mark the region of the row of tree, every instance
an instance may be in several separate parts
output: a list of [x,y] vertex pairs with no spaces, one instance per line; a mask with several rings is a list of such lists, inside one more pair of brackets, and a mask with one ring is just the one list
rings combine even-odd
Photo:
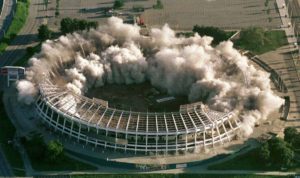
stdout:
[[60,24],[61,26],[61,32],[64,34],[71,33],[76,31],[89,30],[92,28],[97,28],[98,24],[98,22],[94,21],[81,20],[77,19],[74,18],[74,19],[68,17],[63,19],[62,19]]
[[223,41],[229,40],[228,39],[229,37],[225,31],[220,29],[220,28],[209,26],[203,26],[195,25],[193,28],[193,32],[196,33],[197,33],[201,36],[210,36],[214,38],[213,43],[213,44],[217,44]]
[[[61,31],[63,34],[72,33],[76,31],[89,30],[92,28],[97,28],[98,24],[98,22],[94,21],[90,21],[75,19],[67,18],[63,18],[61,21]],[[40,26],[38,30],[38,36],[41,41],[44,41],[48,39],[52,38],[53,34],[53,30],[52,32],[47,25],[44,24]]]

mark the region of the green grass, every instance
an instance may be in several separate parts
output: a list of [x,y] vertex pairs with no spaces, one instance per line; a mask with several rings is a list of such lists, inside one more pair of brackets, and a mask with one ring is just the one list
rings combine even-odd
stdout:
[[[238,156],[230,160],[216,164],[212,165],[207,168],[210,170],[248,170],[267,171],[280,171],[280,168],[268,165],[267,165],[262,161],[260,160],[259,155],[259,148],[258,148],[251,150],[244,154]],[[300,171],[300,166],[299,164],[287,170],[290,171]]]
[[16,13],[15,14],[13,18],[12,22],[5,35],[3,39],[0,44],[0,53],[2,53],[6,48],[11,41],[12,40],[14,39],[21,29],[25,23],[28,15],[29,4],[30,4],[29,0],[19,0],[17,3]]
[[[265,45],[264,45],[261,47],[254,47],[250,46],[246,43],[240,43],[238,39],[235,44],[236,44],[237,47],[247,50],[250,50],[256,54],[262,54],[271,51],[275,50],[278,48],[287,44],[287,40],[284,31],[266,31],[264,36],[266,41]],[[253,40],[255,40],[254,38]]]
[[[10,121],[5,111],[4,106],[2,102],[2,92],[0,95],[1,99],[0,106],[0,140],[1,146],[7,159],[10,164],[12,168],[23,169],[24,169],[24,167],[22,159],[20,153],[14,148],[12,144],[8,144],[7,140],[12,140],[12,139],[14,136],[16,131],[14,126],[13,125]],[[24,176],[26,172],[22,171],[13,169],[14,174],[17,176]]]
[[[174,178],[177,176],[173,174],[99,174],[97,175],[71,175],[71,178]],[[258,175],[230,175],[219,174],[221,175],[213,174],[178,174],[177,178],[280,178],[284,176],[274,176]],[[286,177],[290,177],[292,178],[294,176],[285,176]]]

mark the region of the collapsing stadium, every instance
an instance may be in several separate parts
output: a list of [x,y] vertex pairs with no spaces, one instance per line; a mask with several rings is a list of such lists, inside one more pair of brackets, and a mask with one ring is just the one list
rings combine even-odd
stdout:
[[194,150],[202,147],[207,148],[225,143],[233,139],[240,125],[240,121],[233,117],[231,112],[228,113],[213,111],[201,104],[197,103],[181,106],[180,112],[164,113],[151,113],[135,112],[120,110],[108,107],[107,102],[96,99],[90,99],[67,91],[54,85],[49,81],[40,85],[40,96],[36,103],[37,110],[40,116],[44,121],[58,130],[84,142],[105,147],[130,151],[155,152],[163,152],[185,150]]
[[[22,80],[17,83],[17,88],[19,92],[19,100],[28,104],[35,103],[40,118],[58,131],[65,133],[78,140],[98,146],[136,152],[162,152],[199,150],[209,148],[229,142],[234,139],[236,135],[248,137],[253,131],[254,125],[267,118],[270,113],[278,110],[283,103],[283,99],[275,95],[271,89],[269,74],[255,68],[249,63],[248,59],[233,48],[233,43],[229,41],[223,42],[215,47],[211,46],[212,38],[195,35],[189,38],[179,37],[166,25],[161,29],[151,29],[148,36],[141,35],[139,26],[124,24],[121,19],[113,17],[108,19],[108,23],[94,30],[61,36],[58,40],[45,42],[40,53],[35,55],[30,61],[30,66],[26,73],[26,80]],[[103,100],[84,96],[92,87],[100,87],[106,84],[137,84],[148,81],[154,86],[165,91],[170,95],[183,95],[187,96],[191,104],[181,105],[177,112],[144,112],[128,111],[111,107],[108,102]]]

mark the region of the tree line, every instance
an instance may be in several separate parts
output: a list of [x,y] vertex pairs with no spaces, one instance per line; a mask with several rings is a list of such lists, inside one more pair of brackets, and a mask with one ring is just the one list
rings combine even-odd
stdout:
[[[66,17],[68,18],[63,18],[60,23],[60,30],[62,34],[72,33],[76,31],[90,30],[90,29],[94,28],[94,29],[98,27],[98,22],[94,21],[90,21]],[[46,25],[44,24],[40,26],[38,30],[38,36],[41,41],[44,41],[53,37],[53,31],[49,29],[50,28]]]

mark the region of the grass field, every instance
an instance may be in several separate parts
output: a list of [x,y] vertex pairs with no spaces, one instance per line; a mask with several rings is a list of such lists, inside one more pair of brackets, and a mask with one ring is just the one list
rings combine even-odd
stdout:
[[[264,45],[261,47],[254,46],[254,47],[249,45],[251,44],[243,43],[241,43],[237,40],[235,43],[238,48],[241,48],[246,50],[250,50],[256,54],[261,54],[265,53],[269,51],[275,50],[278,48],[287,44],[287,40],[284,31],[266,31],[264,35],[265,41],[265,45]],[[256,39],[252,39],[250,40],[254,40]]]
[[[180,174],[176,175],[170,174],[99,174],[97,175],[74,175],[70,177],[75,178],[280,178],[283,176],[272,176],[250,175],[227,175],[221,174],[223,175],[211,174]],[[290,177],[292,178],[294,176],[287,176],[285,177]]]
[[[12,139],[14,136],[16,131],[13,125],[10,121],[6,114],[3,103],[2,102],[2,92],[0,95],[1,99],[0,106],[0,140],[1,148],[3,149],[4,153],[12,168],[23,169],[24,169],[24,167],[22,159],[20,153],[14,148],[12,144],[8,144],[8,140],[12,140]],[[13,169],[15,175],[18,176],[24,176],[26,172],[22,171]]]
[[2,53],[10,43],[16,36],[21,29],[25,23],[28,15],[28,11],[29,5],[30,4],[29,0],[18,0],[17,3],[16,13],[15,14],[13,18],[12,22],[5,35],[3,39],[0,44],[0,53]]

